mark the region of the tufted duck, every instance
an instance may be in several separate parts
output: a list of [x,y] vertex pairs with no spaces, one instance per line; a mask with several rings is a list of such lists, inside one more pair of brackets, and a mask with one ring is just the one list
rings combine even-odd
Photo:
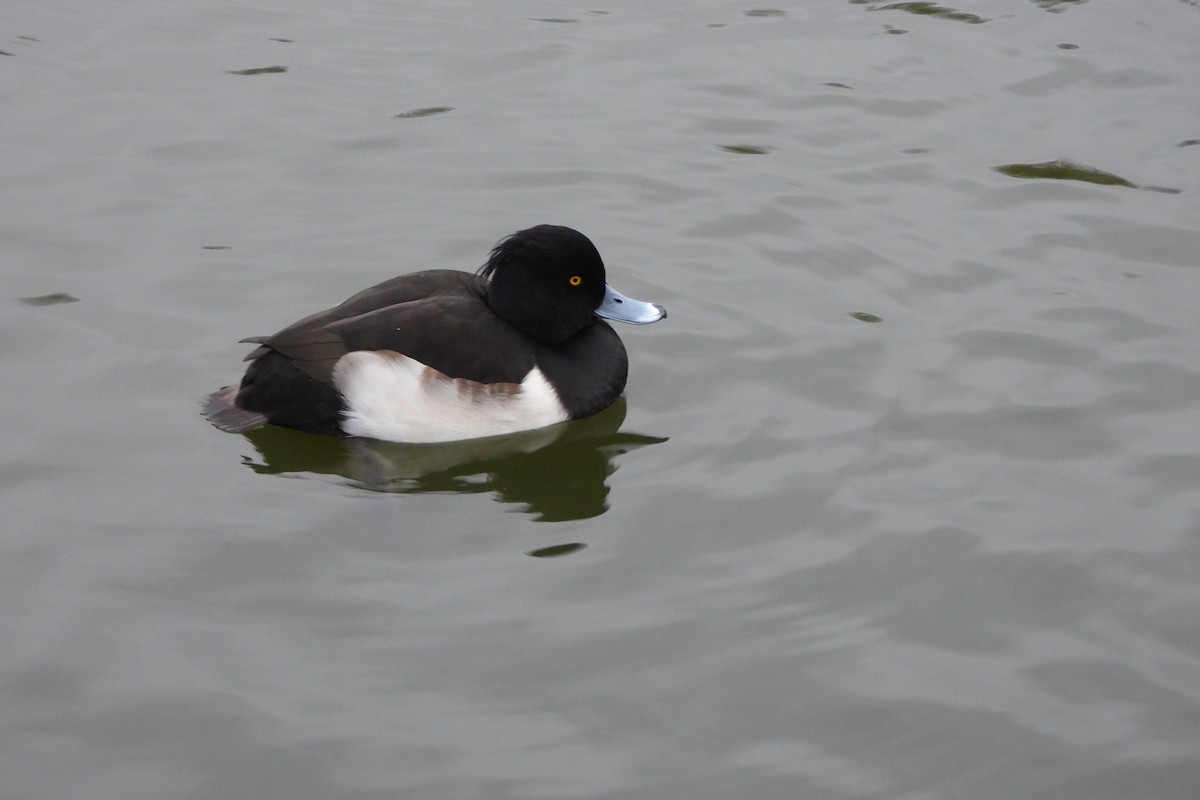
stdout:
[[626,385],[628,359],[619,337],[600,317],[637,324],[653,323],[667,316],[662,306],[624,297],[606,284],[602,258],[588,237],[568,227],[541,225],[514,233],[499,243],[477,274],[448,270],[431,270],[397,277],[360,292],[334,308],[311,315],[271,336],[241,340],[260,345],[245,358],[251,362],[239,386],[226,386],[208,397],[203,413],[217,428],[240,433],[269,424],[318,433],[416,443],[462,440],[532,429],[595,414],[617,400]]

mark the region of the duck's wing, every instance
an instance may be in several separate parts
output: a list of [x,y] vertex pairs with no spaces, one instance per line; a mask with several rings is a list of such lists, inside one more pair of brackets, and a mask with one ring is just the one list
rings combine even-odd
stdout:
[[473,274],[452,270],[429,270],[395,277],[361,291],[334,307],[310,315],[290,325],[271,336],[255,336],[244,338],[240,342],[262,345],[249,353],[243,360],[252,361],[261,357],[274,348],[270,343],[283,337],[297,338],[301,332],[320,329],[334,322],[354,317],[387,307],[434,297],[455,295],[485,297],[487,284],[483,278]]
[[479,296],[446,294],[398,303],[350,316],[332,314],[322,317],[315,315],[258,342],[264,352],[274,351],[292,361],[297,368],[318,381],[332,386],[332,370],[337,361],[348,352],[360,350],[389,350],[409,356],[452,378],[463,378],[482,383],[519,382],[535,364],[536,346],[529,338],[495,316]]

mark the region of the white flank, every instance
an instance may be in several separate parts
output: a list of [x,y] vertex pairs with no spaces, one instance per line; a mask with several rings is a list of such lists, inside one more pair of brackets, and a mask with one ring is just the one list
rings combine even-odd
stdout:
[[342,428],[349,435],[397,442],[427,443],[479,438],[543,427],[567,420],[567,414],[545,376],[535,366],[520,383],[483,384],[463,379],[454,379],[403,354],[385,351],[353,351],[340,358],[333,370],[334,384],[345,400]]

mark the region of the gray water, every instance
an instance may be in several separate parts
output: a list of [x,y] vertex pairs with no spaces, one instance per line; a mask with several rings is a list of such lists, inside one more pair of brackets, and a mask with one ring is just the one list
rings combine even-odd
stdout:
[[[1195,1],[897,3],[545,2],[61,2],[9,3],[0,32],[0,380],[0,508],[0,796],[6,799],[411,798],[1190,800],[1200,793],[1200,13]],[[660,325],[620,329],[633,363],[625,403],[593,420],[498,442],[419,448],[327,440],[285,431],[223,435],[198,416],[203,396],[240,376],[243,336],[266,334],[389,276],[426,267],[476,268],[497,238],[542,221],[575,226],[595,240],[621,290],[671,310]]]

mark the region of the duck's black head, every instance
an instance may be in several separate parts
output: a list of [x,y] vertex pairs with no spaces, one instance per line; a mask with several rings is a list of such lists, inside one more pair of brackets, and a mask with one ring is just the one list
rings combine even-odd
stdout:
[[563,226],[539,225],[513,234],[499,242],[478,274],[489,279],[488,302],[495,314],[538,341],[553,345],[561,343],[595,321],[595,313],[605,295],[605,268],[597,249],[587,237],[575,230]]

